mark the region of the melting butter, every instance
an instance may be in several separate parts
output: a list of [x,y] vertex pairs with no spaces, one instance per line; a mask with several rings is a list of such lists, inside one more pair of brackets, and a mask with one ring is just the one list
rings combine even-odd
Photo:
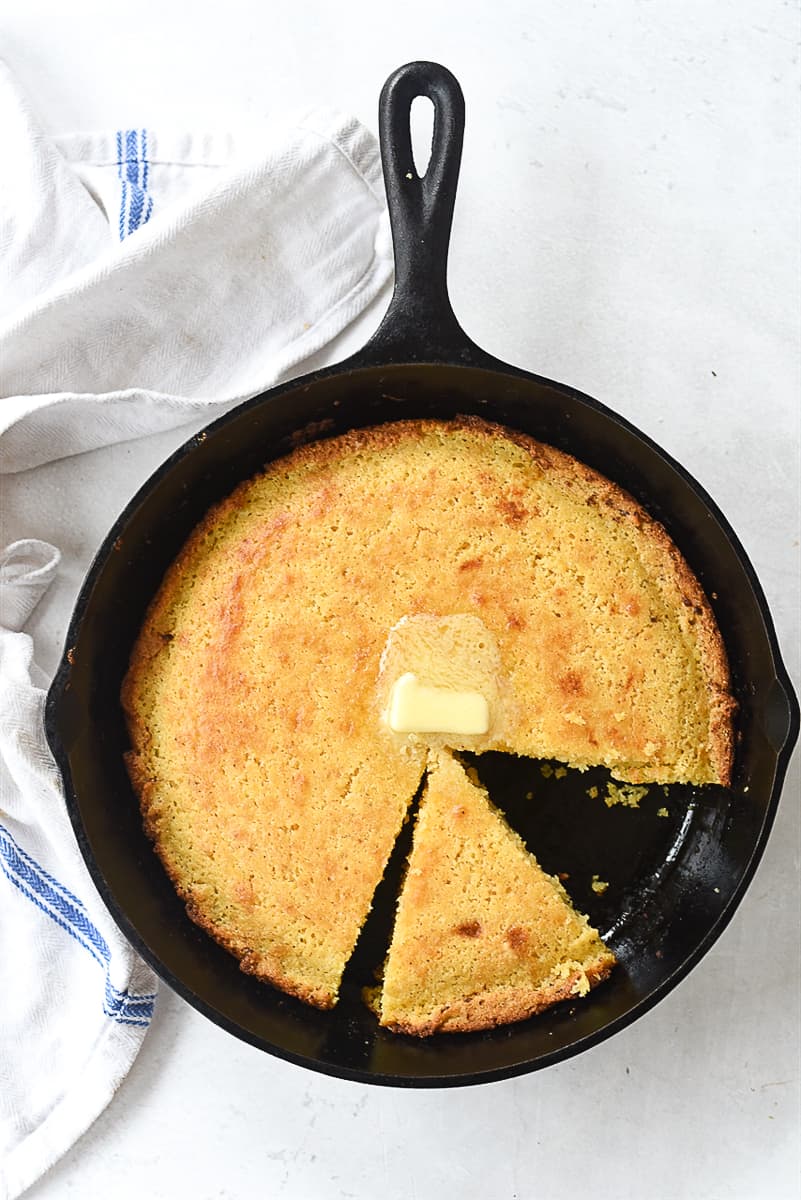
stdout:
[[489,703],[482,693],[421,684],[415,674],[407,671],[397,679],[392,687],[387,714],[387,722],[393,731],[399,733],[437,733],[467,735],[488,733],[490,721]]

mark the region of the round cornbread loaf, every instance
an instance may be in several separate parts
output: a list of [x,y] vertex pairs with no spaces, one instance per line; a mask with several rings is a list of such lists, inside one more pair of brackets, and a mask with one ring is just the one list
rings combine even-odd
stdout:
[[[342,975],[433,744],[556,759],[578,767],[601,764],[625,782],[728,782],[732,753],[731,701],[725,654],[710,608],[696,580],[660,525],[617,487],[553,447],[467,417],[456,421],[401,421],[310,444],[273,463],[208,513],[168,572],[134,648],[122,695],[132,746],[126,760],[150,837],[191,916],[238,957],[243,968],[322,1008],[334,1004]],[[388,635],[413,617],[471,618],[486,631],[484,670],[494,671],[492,723],[487,734],[425,740],[391,733],[384,721]],[[477,650],[469,638],[462,649],[466,662]]]

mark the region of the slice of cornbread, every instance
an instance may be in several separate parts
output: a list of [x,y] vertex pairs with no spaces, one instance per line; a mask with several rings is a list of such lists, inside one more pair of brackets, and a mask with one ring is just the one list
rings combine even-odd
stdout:
[[423,1036],[438,1032],[462,1032],[484,1029],[532,1016],[560,1000],[583,995],[607,976],[616,961],[585,917],[576,912],[559,880],[546,874],[478,785],[471,782],[461,765],[442,751],[432,765],[418,813],[405,881],[399,897],[395,924],[378,1003],[380,1023],[397,1032]]

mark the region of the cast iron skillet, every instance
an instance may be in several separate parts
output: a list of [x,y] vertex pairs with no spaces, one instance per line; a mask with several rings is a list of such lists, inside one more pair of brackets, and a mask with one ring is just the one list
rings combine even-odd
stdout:
[[[47,699],[46,734],[63,775],[70,814],[85,859],[101,894],[123,931],[164,980],[204,1014],[240,1038],[286,1059],[334,1075],[380,1084],[438,1086],[483,1082],[539,1068],[579,1052],[622,1028],[657,1002],[700,960],[728,922],[748,885],[765,845],[799,723],[798,706],[780,657],[770,615],[755,573],[727,521],[704,490],[652,441],[598,402],[574,390],[497,361],[468,340],[453,315],[446,288],[446,259],[463,137],[464,105],[458,83],[448,71],[432,63],[411,63],[390,77],[380,97],[380,133],[395,248],[396,289],[384,323],[361,352],[340,365],[285,384],[237,408],[186,443],[161,466],[123,512],[100,549],[83,586],[67,636],[65,653]],[[189,921],[141,829],[138,808],[121,761],[127,742],[118,697],[133,640],[164,571],[208,506],[301,440],[404,417],[457,415],[478,414],[564,448],[622,485],[665,525],[709,594],[728,649],[739,708],[736,765],[732,789],[653,788],[638,810],[606,806],[587,791],[606,782],[602,771],[556,779],[541,763],[484,755],[477,766],[498,802],[550,871],[566,872],[572,896],[607,936],[621,963],[609,981],[585,999],[500,1031],[417,1040],[380,1031],[359,996],[382,957],[395,883],[405,847],[400,844],[343,984],[341,1003],[331,1013],[318,1012],[240,973],[234,960]],[[435,109],[432,161],[420,179],[412,159],[409,113],[416,96],[429,96]],[[591,887],[593,875],[610,884],[601,896]]]

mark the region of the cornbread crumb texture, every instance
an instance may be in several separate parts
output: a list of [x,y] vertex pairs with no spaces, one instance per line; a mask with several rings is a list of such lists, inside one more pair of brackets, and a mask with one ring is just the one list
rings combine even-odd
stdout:
[[485,793],[450,755],[439,753],[429,772],[417,819],[407,873],[400,896],[380,997],[380,1023],[396,1031],[419,1035],[482,1029],[531,1016],[561,999],[582,995],[607,976],[616,960],[584,917],[575,911],[559,880],[544,873]]
[[[731,706],[725,657],[712,615],[698,585],[660,527],[618,489],[582,465],[551,448],[474,421],[445,426],[434,422],[385,427],[378,469],[397,479],[386,535],[393,545],[383,562],[394,593],[409,601],[385,648],[382,673],[385,688],[404,670],[424,678],[427,661],[440,686],[471,687],[490,698],[491,728],[488,737],[439,741],[458,749],[505,750],[576,766],[607,765],[616,778],[630,782],[725,782],[731,766]],[[367,490],[372,499],[380,490],[376,480]],[[444,631],[435,627],[438,621],[454,622]]]
[[492,717],[489,735],[464,738],[466,748],[503,750],[577,765],[604,764],[622,781],[726,780],[731,756],[730,702],[723,650],[702,593],[660,528],[612,484],[555,450],[477,421],[398,423],[311,444],[272,464],[207,514],[169,571],[138,638],[122,693],[133,747],[127,761],[149,834],[190,914],[254,973],[315,1004],[330,1005],[426,762],[427,744],[393,735],[381,719],[390,632],[407,617],[419,632],[429,621],[453,620],[451,678],[472,654],[479,634]]
[[558,766],[554,767],[551,763],[540,763],[540,771],[544,778],[554,778],[559,780],[567,776],[567,770],[562,766]]
[[604,800],[607,807],[613,807],[617,805],[633,808],[638,808],[641,801],[648,793],[648,786],[617,785],[610,781],[607,784],[607,791]]

